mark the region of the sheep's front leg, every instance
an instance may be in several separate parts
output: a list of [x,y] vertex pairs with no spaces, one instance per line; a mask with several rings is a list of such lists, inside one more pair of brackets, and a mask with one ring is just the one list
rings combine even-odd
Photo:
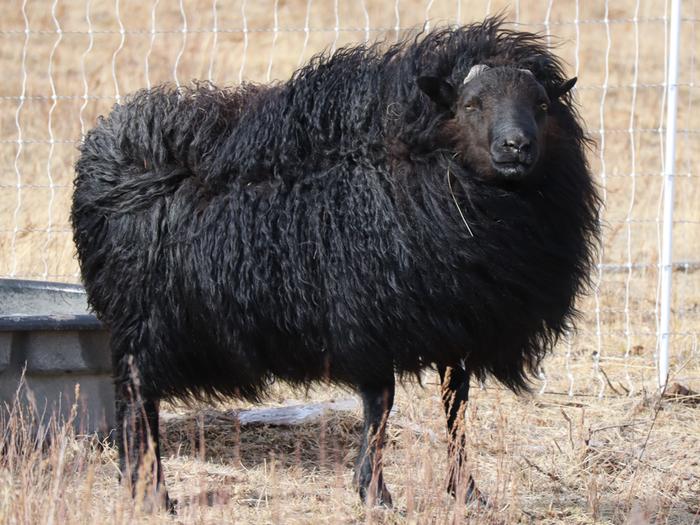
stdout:
[[465,475],[464,471],[466,435],[465,413],[468,399],[470,374],[462,366],[452,367],[439,366],[438,370],[441,382],[441,397],[447,421],[449,472],[447,491],[453,496],[463,498],[468,503],[475,501],[485,504],[486,500],[477,488],[471,475]]
[[386,424],[394,401],[394,379],[392,374],[391,383],[383,386],[363,386],[360,391],[363,403],[364,417],[364,424],[362,440],[360,451],[356,466],[355,479],[362,501],[370,505],[382,505],[390,508],[392,503],[391,496],[384,484],[382,470],[382,457],[385,440],[385,434]]

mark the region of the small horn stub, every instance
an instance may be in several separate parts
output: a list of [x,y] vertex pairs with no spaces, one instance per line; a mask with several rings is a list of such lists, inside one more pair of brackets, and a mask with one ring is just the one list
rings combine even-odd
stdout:
[[532,71],[528,69],[520,68],[518,70],[524,73],[528,74],[533,77],[534,77],[534,75]]
[[462,84],[466,84],[472,80],[477,76],[483,72],[489,69],[489,66],[481,64],[483,65],[476,65],[472,67],[469,71]]

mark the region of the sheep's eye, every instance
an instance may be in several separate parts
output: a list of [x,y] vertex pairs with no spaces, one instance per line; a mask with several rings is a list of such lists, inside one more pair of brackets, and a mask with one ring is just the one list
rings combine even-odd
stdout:
[[479,109],[480,105],[478,100],[476,99],[471,99],[465,103],[464,108],[465,110],[470,111]]
[[547,112],[549,108],[549,105],[546,103],[544,102],[539,104],[539,109],[543,112]]

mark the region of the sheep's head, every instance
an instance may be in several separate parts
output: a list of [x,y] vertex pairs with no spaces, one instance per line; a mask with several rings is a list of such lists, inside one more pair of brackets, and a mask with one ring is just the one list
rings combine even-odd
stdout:
[[445,126],[446,133],[463,162],[470,165],[480,177],[497,182],[526,180],[533,171],[545,148],[546,131],[551,115],[551,106],[575,85],[576,78],[565,81],[561,85],[546,89],[529,70],[502,66],[492,68],[482,65],[472,67],[462,84],[456,87],[445,80],[435,77],[421,77],[417,79],[418,86],[441,110],[449,113],[450,117]]

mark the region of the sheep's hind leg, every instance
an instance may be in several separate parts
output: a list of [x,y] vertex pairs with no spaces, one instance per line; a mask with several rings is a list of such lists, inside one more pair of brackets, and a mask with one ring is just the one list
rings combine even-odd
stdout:
[[160,506],[174,513],[174,502],[170,500],[165,489],[163,471],[160,458],[159,441],[158,400],[144,398],[138,386],[138,380],[134,380],[130,371],[128,379],[116,378],[115,388],[117,428],[116,442],[119,453],[121,479],[129,481],[133,498],[138,496],[143,489],[144,503],[147,509],[153,509]]
[[364,426],[361,446],[355,472],[355,479],[362,501],[370,505],[380,505],[388,507],[392,505],[391,496],[383,480],[382,465],[382,458],[385,441],[385,432],[387,420],[393,404],[394,396],[394,380],[392,374],[391,383],[380,387],[372,386],[365,386],[360,389],[364,412]]
[[477,488],[471,475],[465,475],[464,466],[466,455],[465,448],[466,440],[465,413],[468,400],[470,373],[460,366],[454,367],[438,366],[441,383],[441,395],[447,422],[449,469],[449,475],[447,489],[452,496],[463,498],[466,503],[476,502],[482,504],[487,504],[487,499]]

